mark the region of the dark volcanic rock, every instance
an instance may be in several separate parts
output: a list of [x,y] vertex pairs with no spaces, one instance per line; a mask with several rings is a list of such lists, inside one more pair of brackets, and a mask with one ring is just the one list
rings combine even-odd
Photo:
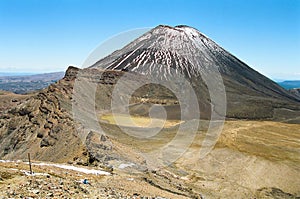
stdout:
[[64,79],[70,81],[75,79],[77,75],[77,74],[80,69],[77,68],[72,66],[69,66],[65,74],[65,75]]
[[298,89],[293,89],[289,90],[289,91],[300,99],[300,88],[296,88]]
[[[278,115],[274,114],[276,110],[284,108],[300,112],[300,99],[290,93],[266,77],[251,68],[234,56],[222,48],[213,41],[195,29],[187,26],[178,26],[174,27],[164,26],[158,26],[132,42],[123,48],[100,60],[89,68],[105,69],[123,71],[130,71],[148,76],[155,71],[159,71],[159,75],[167,79],[172,79],[173,75],[170,69],[179,73],[184,74],[191,83],[198,97],[202,118],[210,118],[211,104],[210,91],[215,88],[218,93],[218,86],[216,86],[209,91],[206,82],[216,80],[212,79],[207,80],[204,76],[208,75],[216,69],[220,72],[225,87],[227,100],[227,118],[250,119],[278,119]],[[213,104],[214,109],[218,109],[218,104]],[[153,101],[159,97],[153,96],[151,100]]]

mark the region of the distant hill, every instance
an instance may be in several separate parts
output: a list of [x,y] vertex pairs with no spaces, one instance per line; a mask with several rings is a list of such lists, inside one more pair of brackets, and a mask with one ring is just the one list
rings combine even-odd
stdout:
[[23,76],[34,75],[38,73],[29,73],[21,72],[23,73],[17,72],[0,72],[0,76],[2,77],[3,76]]
[[53,73],[47,73],[41,74],[27,75],[23,74],[19,75],[15,75],[6,73],[0,73],[0,90],[3,90],[13,92],[18,94],[22,94],[35,91],[40,90],[45,88],[51,84],[59,80],[64,76],[64,72],[55,72]]
[[300,80],[291,80],[287,81],[279,82],[277,83],[284,88],[290,90],[288,89],[300,88]]

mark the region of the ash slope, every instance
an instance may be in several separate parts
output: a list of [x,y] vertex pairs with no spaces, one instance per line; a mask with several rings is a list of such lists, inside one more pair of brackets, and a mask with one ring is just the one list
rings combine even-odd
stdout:
[[[295,116],[293,113],[289,118],[289,112],[300,111],[299,107],[300,101],[299,97],[287,91],[271,80],[254,70],[194,28],[186,26],[177,26],[173,27],[160,25],[133,41],[123,48],[100,60],[90,67],[93,68],[107,69],[137,72],[143,74],[148,74],[154,71],[158,71],[162,77],[172,79],[172,74],[171,69],[181,73],[192,82],[199,101],[200,109],[207,113],[201,115],[209,118],[211,108],[208,89],[206,84],[207,80],[204,76],[213,72],[219,71],[222,77],[225,86],[227,99],[227,118],[250,119],[265,119],[282,120],[284,113],[286,121]],[[288,110],[288,112],[282,113],[282,109]],[[298,117],[300,112],[297,112]]]

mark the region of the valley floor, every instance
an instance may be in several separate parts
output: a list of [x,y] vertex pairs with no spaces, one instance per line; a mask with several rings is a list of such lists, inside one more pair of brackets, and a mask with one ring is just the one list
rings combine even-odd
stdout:
[[[66,168],[72,165],[63,166],[47,165],[40,162],[34,161],[33,169],[36,175],[28,175],[28,164],[24,162],[0,162],[0,198],[69,198],[214,198],[269,198],[299,198],[300,194],[300,125],[266,121],[226,121],[224,128],[216,146],[211,153],[202,159],[198,157],[204,135],[200,130],[193,143],[179,159],[168,167],[142,171],[130,166],[138,163],[133,158],[131,162],[124,162],[118,165],[114,165],[114,169],[108,173],[87,173],[85,169],[101,169],[94,167],[81,167],[71,170]],[[148,150],[149,145],[140,142],[127,148],[123,146],[122,150],[124,154],[131,154],[131,148]],[[118,147],[118,143],[126,143],[126,137],[120,137],[112,142]],[[164,136],[160,140],[151,142],[151,148],[162,144]],[[83,183],[84,178],[88,180],[87,184]],[[165,139],[169,140],[167,135]]]

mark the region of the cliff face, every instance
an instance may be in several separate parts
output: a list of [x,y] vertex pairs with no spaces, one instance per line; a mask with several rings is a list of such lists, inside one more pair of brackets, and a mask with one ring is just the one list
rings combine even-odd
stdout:
[[[118,143],[112,144],[109,138],[103,135],[99,137],[99,133],[88,129],[84,129],[81,123],[73,119],[72,103],[76,103],[73,98],[74,86],[78,73],[87,75],[83,77],[96,83],[99,87],[97,94],[97,101],[96,106],[97,110],[102,110],[109,109],[110,104],[108,96],[111,96],[112,88],[118,78],[122,76],[123,72],[109,71],[102,73],[95,69],[86,69],[82,70],[74,67],[69,67],[63,79],[43,90],[37,93],[27,96],[25,96],[11,107],[7,107],[0,118],[0,159],[27,159],[27,153],[31,154],[32,159],[37,160],[60,162],[72,162],[80,164],[98,164],[103,167],[108,168],[108,161],[114,160],[117,161],[125,161],[129,159],[118,147],[127,148]],[[90,97],[84,93],[80,93],[81,100],[88,102]],[[127,150],[132,151],[129,147]],[[87,118],[88,120],[94,118]]]
[[76,76],[76,69],[71,67],[67,71],[65,76],[63,79],[40,92],[32,95],[23,102],[7,111],[1,116],[0,123],[0,155],[2,158],[13,159],[19,159],[26,158],[28,152],[30,152],[33,159],[64,162],[71,159],[83,150],[83,146],[77,134],[76,126],[73,121],[70,114],[72,93],[73,85],[73,81]]

